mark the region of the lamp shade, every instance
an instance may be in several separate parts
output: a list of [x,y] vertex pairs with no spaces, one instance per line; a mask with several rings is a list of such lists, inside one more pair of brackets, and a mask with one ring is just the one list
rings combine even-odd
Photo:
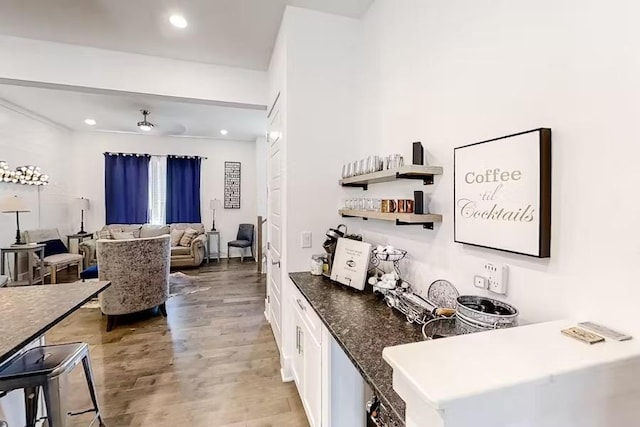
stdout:
[[222,208],[222,204],[220,200],[218,199],[214,199],[210,201],[210,210],[215,210],[220,209]]
[[0,201],[0,209],[3,213],[26,212],[31,212],[28,206],[23,198],[16,195],[14,196],[6,197]]
[[83,197],[76,199],[77,207],[82,210],[86,210],[85,211],[90,209],[90,204],[89,199],[87,199]]

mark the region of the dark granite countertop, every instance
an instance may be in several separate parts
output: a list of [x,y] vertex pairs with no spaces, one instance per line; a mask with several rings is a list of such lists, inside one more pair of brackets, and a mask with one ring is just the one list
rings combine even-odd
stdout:
[[317,313],[332,335],[385,406],[391,410],[404,425],[405,403],[393,389],[392,380],[393,370],[382,358],[382,352],[384,348],[423,340],[421,329],[418,325],[408,323],[402,314],[390,308],[379,298],[374,295],[370,287],[361,292],[335,283],[327,279],[306,273],[290,273],[291,279]]
[[112,284],[106,280],[99,282],[90,282],[65,284],[7,287],[0,288],[0,364],[8,359],[95,296]]

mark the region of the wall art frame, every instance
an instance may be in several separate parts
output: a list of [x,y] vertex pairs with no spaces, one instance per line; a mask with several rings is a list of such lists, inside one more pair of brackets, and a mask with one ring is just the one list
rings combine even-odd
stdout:
[[225,161],[225,167],[224,171],[225,175],[224,186],[224,209],[241,209],[241,162]]
[[550,258],[551,246],[551,204],[552,180],[551,128],[539,128],[454,148],[454,242],[540,258]]

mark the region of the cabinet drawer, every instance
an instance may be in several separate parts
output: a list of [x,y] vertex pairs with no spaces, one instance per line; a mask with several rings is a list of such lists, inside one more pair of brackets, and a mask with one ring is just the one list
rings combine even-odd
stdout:
[[306,299],[294,285],[292,291],[292,302],[296,311],[300,314],[301,317],[308,327],[316,342],[321,343],[321,330],[322,324],[319,317]]

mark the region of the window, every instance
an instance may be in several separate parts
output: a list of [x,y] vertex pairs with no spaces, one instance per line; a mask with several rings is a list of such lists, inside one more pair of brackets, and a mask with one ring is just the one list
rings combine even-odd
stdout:
[[151,156],[149,167],[149,223],[157,225],[162,225],[166,223],[166,190],[167,168],[167,156]]

